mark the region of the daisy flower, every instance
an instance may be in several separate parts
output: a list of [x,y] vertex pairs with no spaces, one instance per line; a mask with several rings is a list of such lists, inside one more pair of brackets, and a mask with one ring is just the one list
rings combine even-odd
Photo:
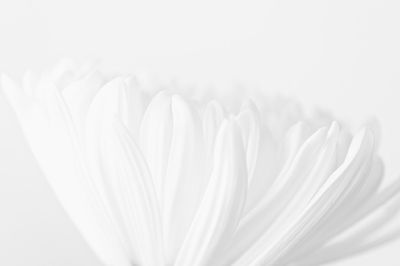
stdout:
[[345,126],[326,115],[309,115],[302,111],[298,104],[288,100],[246,100],[239,106],[230,109],[217,100],[204,100],[181,94],[169,86],[161,86],[150,89],[135,77],[119,76],[110,79],[94,68],[65,62],[51,70],[39,75],[27,71],[20,85],[3,74],[1,82],[4,92],[15,111],[30,147],[55,193],[76,226],[104,264],[111,266],[226,266],[252,266],[267,265],[300,266],[321,265],[380,245],[398,237],[399,230],[390,226],[399,209],[400,180],[383,187],[383,163],[377,152],[377,137],[368,125],[353,135]]

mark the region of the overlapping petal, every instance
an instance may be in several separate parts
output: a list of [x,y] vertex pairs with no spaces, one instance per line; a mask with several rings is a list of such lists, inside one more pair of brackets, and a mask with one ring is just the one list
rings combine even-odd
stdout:
[[307,116],[295,102],[282,100],[264,103],[248,101],[234,112],[217,101],[205,102],[200,99],[191,99],[171,91],[158,89],[147,90],[136,78],[123,76],[109,79],[91,66],[78,66],[70,61],[64,61],[55,68],[40,75],[27,71],[20,86],[6,76],[2,76],[1,85],[6,96],[15,110],[29,145],[59,199],[84,237],[105,264],[115,266],[182,266],[319,265],[369,249],[400,236],[400,227],[393,226],[400,204],[400,180],[383,188],[384,168],[383,163],[377,152],[376,130],[368,125],[354,136],[344,127],[327,115]]

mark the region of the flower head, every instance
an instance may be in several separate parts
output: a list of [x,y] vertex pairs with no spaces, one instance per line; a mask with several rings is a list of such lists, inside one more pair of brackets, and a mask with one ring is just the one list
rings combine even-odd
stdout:
[[41,75],[26,73],[20,86],[6,76],[2,76],[2,88],[15,110],[34,154],[59,199],[74,222],[92,248],[106,265],[119,266],[145,265],[156,266],[232,265],[236,266],[263,265],[317,265],[347,256],[385,242],[397,236],[398,231],[383,231],[397,211],[400,181],[382,188],[383,164],[376,151],[376,138],[368,126],[353,135],[328,116],[310,116],[303,114],[297,104],[287,101],[278,101],[267,104],[248,101],[236,110],[229,110],[217,101],[204,102],[164,90],[149,92],[136,78],[121,76],[108,80],[95,69],[65,63]]

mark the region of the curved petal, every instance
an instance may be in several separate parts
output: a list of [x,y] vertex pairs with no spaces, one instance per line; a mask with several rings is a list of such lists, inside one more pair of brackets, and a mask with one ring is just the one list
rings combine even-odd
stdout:
[[[248,251],[243,254],[239,260],[235,262],[234,266],[245,265],[259,265],[265,264],[270,265],[275,263],[291,248],[301,239],[309,233],[318,223],[347,197],[352,196],[351,192],[358,187],[366,169],[361,165],[369,165],[368,159],[373,151],[373,138],[371,133],[366,130],[364,130],[355,137],[349,150],[348,156],[342,166],[335,171],[313,197],[305,208],[298,210],[291,218],[283,216],[285,220],[279,221],[266,232]],[[357,173],[361,168],[361,172]]]
[[210,260],[215,251],[220,251],[224,248],[223,243],[226,243],[232,236],[238,223],[244,203],[247,186],[247,177],[245,161],[245,156],[241,137],[237,126],[234,121],[225,121],[221,127],[217,137],[214,158],[214,167],[204,197],[186,238],[177,258],[176,266],[182,266],[191,265],[196,266],[214,264]]
[[171,98],[172,121],[172,135],[165,177],[163,187],[163,213],[164,231],[167,263],[172,264],[193,219],[195,213],[198,207],[208,181],[206,174],[204,140],[202,132],[201,121],[197,110],[192,107],[181,96],[175,95]]
[[[102,261],[109,265],[118,266],[129,266],[130,262],[123,250],[113,228],[111,227],[107,216],[98,200],[98,196],[88,177],[87,172],[79,154],[79,149],[74,134],[73,125],[64,102],[57,88],[47,88],[47,100],[53,102],[46,107],[38,105],[38,102],[30,103],[33,107],[27,112],[21,113],[18,105],[19,97],[25,96],[15,94],[14,88],[7,87],[11,99],[16,102],[14,108],[20,113],[19,117],[25,135],[34,155],[54,190],[58,198],[84,237]],[[49,111],[51,111],[54,119],[49,120]],[[3,82],[3,87],[9,86]]]
[[242,254],[254,244],[257,240],[274,222],[282,210],[293,197],[293,193],[297,191],[301,186],[303,179],[311,170],[315,163],[313,158],[317,156],[325,140],[327,128],[318,131],[314,134],[303,144],[293,160],[275,181],[263,201],[255,208],[246,215],[241,221],[238,229],[232,242],[228,252],[220,255],[220,265],[231,264]]
[[258,111],[256,107],[253,103],[250,102],[243,106],[241,112],[237,116],[237,120],[242,132],[243,140],[245,146],[246,154],[246,160],[248,169],[248,173],[249,177],[248,179],[249,185],[254,177],[257,160],[259,152],[260,136],[261,131],[260,126],[260,120]]
[[380,208],[373,208],[370,214],[368,212],[368,222],[363,221],[361,225],[357,225],[356,232],[340,241],[318,248],[312,253],[297,260],[296,261],[295,265],[314,266],[320,265],[323,263],[328,263],[335,260],[342,259],[384,244],[397,239],[400,237],[400,229],[397,222],[394,227],[384,232],[378,232],[388,228],[385,227],[390,227],[389,223],[395,221],[396,223],[399,214],[400,198],[399,199],[400,184],[399,180],[381,192],[374,202],[380,202],[380,204],[374,207],[384,205]]
[[113,193],[121,210],[123,220],[138,258],[139,265],[163,265],[163,258],[162,239],[159,209],[153,183],[148,169],[143,157],[127,129],[117,117],[106,131],[106,136],[103,140],[102,151],[103,165],[113,188],[118,193]]
[[284,259],[281,263],[286,264],[291,261],[300,261],[305,258],[303,257],[312,258],[314,253],[318,252],[319,249],[324,248],[327,243],[331,242],[332,238],[339,236],[340,238],[341,233],[353,225],[367,214],[364,207],[370,205],[371,201],[375,200],[376,196],[372,194],[377,190],[383,174],[382,162],[376,157],[369,174],[365,174],[361,179],[365,179],[364,183],[360,189],[353,194],[352,198],[343,203],[341,207],[332,212],[323,224],[316,228],[310,236],[305,239],[303,244],[299,245],[287,256]]
[[104,166],[108,161],[102,157],[102,146],[105,139],[109,138],[109,129],[116,117],[119,118],[127,127],[133,115],[129,112],[132,108],[136,108],[140,109],[140,106],[130,107],[134,102],[130,102],[131,98],[125,97],[132,88],[128,87],[123,78],[115,78],[102,87],[96,95],[91,103],[87,112],[85,123],[84,149],[85,163],[92,178],[92,182],[99,194],[117,234],[125,249],[128,250],[131,261],[134,262],[136,257],[136,240],[132,240],[128,232],[130,224],[127,225],[124,219],[124,211],[118,203],[119,192],[114,185],[115,178],[105,171]]
[[140,147],[144,155],[150,169],[152,178],[153,178],[160,206],[162,206],[162,195],[163,184],[167,166],[170,147],[171,143],[172,125],[171,96],[162,91],[155,95],[149,104],[143,116],[139,131],[139,139]]

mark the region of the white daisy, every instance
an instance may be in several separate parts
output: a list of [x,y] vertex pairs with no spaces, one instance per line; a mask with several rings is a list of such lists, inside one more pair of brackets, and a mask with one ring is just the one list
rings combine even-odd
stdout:
[[26,72],[21,87],[6,76],[2,76],[2,88],[16,112],[26,137],[36,158],[62,204],[84,237],[106,266],[161,266],[232,265],[236,266],[281,265],[318,265],[362,251],[396,238],[399,232],[395,229],[385,231],[398,210],[400,180],[382,188],[383,164],[376,151],[376,141],[373,133],[367,126],[353,136],[330,117],[304,115],[296,103],[285,101],[257,104],[247,101],[237,110],[225,108],[217,101],[204,102],[157,88],[158,92],[150,92],[134,78],[122,76],[108,80],[95,69],[64,63],[54,69],[41,75]]

